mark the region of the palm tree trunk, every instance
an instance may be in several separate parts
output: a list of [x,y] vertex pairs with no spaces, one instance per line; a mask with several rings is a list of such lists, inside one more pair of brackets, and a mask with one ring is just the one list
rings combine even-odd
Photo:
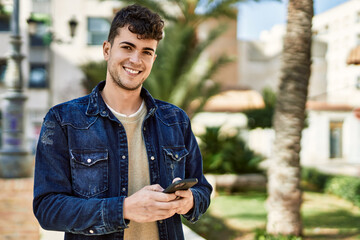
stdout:
[[284,41],[284,46],[282,64],[282,72],[274,118],[274,127],[276,134],[274,146],[274,152],[268,171],[268,195],[267,203],[268,213],[267,232],[270,234],[293,235],[300,236],[302,233],[302,226],[300,210],[302,199],[302,193],[300,189],[300,149],[301,133],[304,127],[305,113],[305,106],[307,98],[311,61],[311,29],[313,13],[313,0],[289,0],[288,7],[288,15],[287,30]]

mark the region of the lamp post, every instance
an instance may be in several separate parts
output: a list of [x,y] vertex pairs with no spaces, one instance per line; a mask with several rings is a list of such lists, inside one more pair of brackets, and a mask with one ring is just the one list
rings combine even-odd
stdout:
[[25,145],[24,128],[25,124],[24,117],[25,117],[24,110],[25,102],[27,98],[23,92],[23,81],[21,67],[21,62],[24,57],[20,51],[22,43],[19,28],[19,0],[13,0],[13,12],[11,22],[11,52],[7,62],[7,69],[5,73],[5,85],[6,91],[1,103],[2,113],[2,146],[0,150],[0,177],[7,178],[18,178],[31,176],[32,170],[32,163],[29,152]]

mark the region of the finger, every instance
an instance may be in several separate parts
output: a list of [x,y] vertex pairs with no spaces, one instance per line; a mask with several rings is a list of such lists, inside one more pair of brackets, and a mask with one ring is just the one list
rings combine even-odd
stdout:
[[182,180],[181,178],[177,177],[173,179],[172,183],[173,183],[177,181]]
[[164,189],[158,184],[153,184],[155,185],[151,185],[144,187],[148,190],[159,192],[162,192]]
[[177,196],[173,193],[167,193],[157,192],[153,192],[152,195],[152,199],[159,202],[169,202],[175,200]]
[[191,194],[191,190],[179,190],[175,192],[175,195],[178,197],[190,197],[192,193]]
[[181,208],[181,202],[177,201],[172,201],[168,202],[155,202],[153,206],[153,209],[167,211],[176,211],[180,206]]

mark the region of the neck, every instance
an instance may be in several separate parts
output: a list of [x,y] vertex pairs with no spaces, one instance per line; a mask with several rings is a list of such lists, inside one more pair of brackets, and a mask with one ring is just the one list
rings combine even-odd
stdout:
[[107,80],[104,88],[101,94],[103,98],[107,105],[108,105],[117,112],[127,115],[130,115],[136,112],[140,107],[142,102],[142,98],[140,96],[141,88],[131,91],[123,89],[118,86],[110,81]]

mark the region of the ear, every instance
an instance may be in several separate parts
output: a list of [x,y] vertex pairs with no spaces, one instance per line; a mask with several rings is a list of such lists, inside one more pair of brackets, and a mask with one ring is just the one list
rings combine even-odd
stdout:
[[157,54],[155,54],[153,59],[153,63],[154,63],[157,57]]
[[110,55],[111,43],[107,41],[104,41],[103,44],[103,53],[104,59],[107,61],[108,60]]

